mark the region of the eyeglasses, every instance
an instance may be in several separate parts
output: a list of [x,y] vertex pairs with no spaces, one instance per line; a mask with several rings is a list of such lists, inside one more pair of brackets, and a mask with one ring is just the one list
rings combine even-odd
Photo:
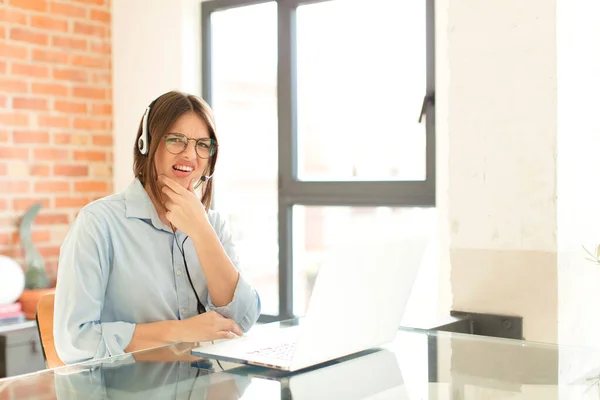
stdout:
[[185,135],[177,133],[170,133],[164,136],[167,150],[173,154],[179,154],[186,150],[189,141],[195,141],[195,150],[198,157],[205,159],[211,157],[216,153],[217,145],[216,140],[209,138],[202,138],[198,139],[188,138]]

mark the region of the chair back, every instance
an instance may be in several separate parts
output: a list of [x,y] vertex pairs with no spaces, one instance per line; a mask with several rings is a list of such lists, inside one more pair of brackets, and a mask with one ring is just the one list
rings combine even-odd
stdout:
[[53,292],[42,296],[39,301],[37,308],[36,319],[45,362],[48,368],[54,368],[65,365],[60,359],[57,354],[54,341],[53,332],[54,310],[54,302],[55,296]]

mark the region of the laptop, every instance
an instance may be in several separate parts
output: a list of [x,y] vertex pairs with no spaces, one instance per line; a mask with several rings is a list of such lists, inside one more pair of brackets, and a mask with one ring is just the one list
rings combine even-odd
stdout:
[[321,267],[314,285],[306,314],[298,325],[282,329],[268,329],[270,324],[256,327],[242,337],[199,346],[190,351],[195,356],[254,365],[287,371],[296,371],[342,357],[380,346],[393,340],[397,333],[428,242],[426,237],[411,237],[401,241],[370,243],[360,246],[340,246]]

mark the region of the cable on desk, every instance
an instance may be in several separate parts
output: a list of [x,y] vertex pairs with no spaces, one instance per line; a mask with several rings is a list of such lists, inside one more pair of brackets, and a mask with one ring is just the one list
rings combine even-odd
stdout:
[[[214,360],[218,363],[218,364],[222,371],[223,372],[225,372],[224,369],[221,364],[219,360],[217,359]],[[212,341],[211,342],[214,346],[214,341]]]

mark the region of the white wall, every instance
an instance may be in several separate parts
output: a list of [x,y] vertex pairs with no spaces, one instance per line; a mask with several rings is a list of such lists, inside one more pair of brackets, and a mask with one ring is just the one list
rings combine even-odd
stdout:
[[113,82],[114,126],[114,190],[119,191],[125,188],[133,177],[133,148],[139,123],[147,105],[159,95],[170,90],[181,90],[200,95],[200,0],[113,0],[112,8]]
[[[525,317],[525,335],[526,339],[599,347],[600,321],[598,317],[600,266],[586,261],[582,245],[591,249],[600,243],[600,156],[600,121],[597,117],[600,106],[600,54],[595,50],[600,31],[600,3],[595,0],[473,2],[458,0],[437,0],[437,68],[438,210],[442,223],[450,226],[447,243],[451,256],[451,268],[442,263],[441,278],[450,270],[452,290],[452,308],[467,311],[515,314]],[[576,373],[582,372],[570,356],[560,359],[564,369]]]
[[524,334],[527,339],[554,342],[557,337],[556,195],[556,90],[555,3],[551,0],[507,0],[498,2],[450,0],[438,12],[446,14],[445,31],[438,34],[438,46],[445,47],[446,59],[437,59],[438,68],[445,68],[446,82],[439,82],[435,100],[441,112],[437,119],[442,145],[439,152],[447,152],[447,157],[439,157],[438,171],[447,177],[447,188],[439,188],[439,212],[447,214],[445,223],[450,225],[449,242],[451,267],[452,309],[462,311],[524,316]]
[[[558,248],[559,304],[559,339],[560,343],[600,347],[598,339],[600,335],[600,266],[586,261],[582,245],[592,249],[600,243],[600,187],[598,183],[600,172],[600,120],[598,116],[600,108],[600,53],[597,45],[600,34],[600,3],[596,0],[558,0],[557,11],[558,87],[559,96],[558,131]],[[561,369],[568,372],[564,380],[575,378],[597,366],[597,362],[578,353],[561,352]]]

